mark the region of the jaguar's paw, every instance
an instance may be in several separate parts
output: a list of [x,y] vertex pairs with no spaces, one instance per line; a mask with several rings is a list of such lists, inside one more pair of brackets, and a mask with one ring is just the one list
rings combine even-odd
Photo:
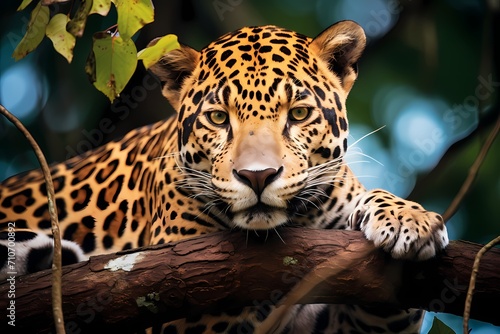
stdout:
[[373,190],[364,195],[355,209],[348,218],[348,225],[351,229],[355,229],[363,231],[367,239],[373,241],[376,247],[379,247],[390,253],[393,258],[402,259],[425,260],[434,256],[439,251],[445,248],[449,241],[446,227],[441,216],[435,212],[427,211],[417,203],[399,198],[392,194],[382,190]]

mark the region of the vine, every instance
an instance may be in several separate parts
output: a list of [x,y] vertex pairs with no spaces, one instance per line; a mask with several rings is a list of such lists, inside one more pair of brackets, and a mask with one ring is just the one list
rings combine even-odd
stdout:
[[65,332],[62,305],[62,289],[61,285],[62,267],[62,257],[61,238],[58,219],[57,209],[55,205],[55,193],[50,171],[46,160],[41,150],[36,141],[22,123],[2,105],[0,103],[0,113],[3,115],[25,136],[32,147],[39,162],[44,177],[47,190],[48,207],[49,211],[54,243],[54,247],[52,271],[52,307],[56,333],[60,334]]

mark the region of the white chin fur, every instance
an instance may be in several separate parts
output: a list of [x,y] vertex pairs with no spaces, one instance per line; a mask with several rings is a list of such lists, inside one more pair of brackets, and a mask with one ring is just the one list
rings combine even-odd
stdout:
[[273,210],[268,212],[240,212],[235,215],[233,221],[235,225],[243,229],[258,230],[264,230],[271,229],[284,224],[289,220],[285,212],[281,210]]

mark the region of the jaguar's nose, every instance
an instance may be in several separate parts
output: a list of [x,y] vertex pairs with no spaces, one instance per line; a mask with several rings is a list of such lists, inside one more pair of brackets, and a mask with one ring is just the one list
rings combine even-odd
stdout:
[[279,174],[281,174],[283,167],[278,168],[280,169],[269,168],[262,170],[256,170],[256,171],[244,169],[238,170],[240,171],[233,170],[233,173],[238,180],[253,189],[257,196],[260,196],[265,188],[267,186],[271,183],[278,178]]

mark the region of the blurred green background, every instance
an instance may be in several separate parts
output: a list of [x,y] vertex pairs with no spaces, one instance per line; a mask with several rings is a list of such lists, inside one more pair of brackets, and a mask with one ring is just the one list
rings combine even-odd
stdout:
[[[334,22],[346,19],[356,20],[366,30],[369,45],[359,65],[359,78],[349,96],[347,106],[350,122],[352,146],[347,158],[355,172],[368,188],[380,187],[420,202],[429,209],[443,213],[457,192],[499,113],[500,65],[499,17],[500,1],[449,0],[431,1],[363,0],[313,1],[246,0],[178,1],[155,1],[155,22],[143,28],[135,39],[138,50],[144,48],[151,39],[170,33],[178,35],[181,42],[199,49],[220,35],[247,25],[275,24],[313,37]],[[92,33],[105,30],[116,23],[116,15],[112,13],[106,18],[94,15],[89,18],[85,35],[77,43],[72,64],[55,52],[50,41],[46,38],[35,52],[17,63],[10,56],[24,34],[32,6],[20,13],[14,12],[20,1],[3,1],[0,7],[0,103],[20,118],[33,134],[50,162],[61,161],[120,136],[133,128],[163,119],[174,112],[161,95],[159,86],[140,65],[121,97],[112,104],[90,84],[84,71],[85,62],[91,47]],[[500,141],[496,140],[492,147],[469,194],[458,211],[447,224],[451,238],[485,243],[500,234],[499,210],[500,188]],[[0,181],[16,173],[38,167],[35,157],[25,140],[6,120],[0,118]],[[447,323],[461,332],[461,318],[438,314]],[[492,333],[500,329],[473,323],[474,333]],[[68,13],[70,5],[60,4],[57,10]],[[427,333],[432,314],[427,317],[423,333]],[[362,140],[356,141],[382,126],[386,126]]]

